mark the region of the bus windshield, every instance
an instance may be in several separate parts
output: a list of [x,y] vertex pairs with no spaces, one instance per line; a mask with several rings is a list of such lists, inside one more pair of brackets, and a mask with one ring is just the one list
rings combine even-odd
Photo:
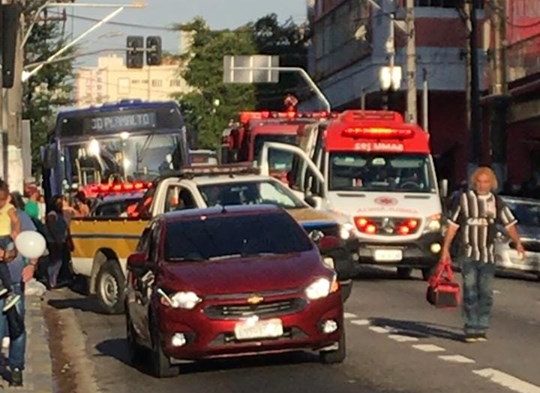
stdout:
[[119,179],[126,181],[142,180],[149,181],[174,169],[179,168],[180,164],[179,139],[177,134],[130,135],[126,132],[119,136],[100,139],[92,139],[68,144],[64,150],[64,158],[66,178],[72,182],[84,185]]
[[344,152],[330,153],[330,175],[329,190],[334,191],[352,191],[403,192],[436,193],[435,182],[429,155],[421,154],[400,154],[378,153]]

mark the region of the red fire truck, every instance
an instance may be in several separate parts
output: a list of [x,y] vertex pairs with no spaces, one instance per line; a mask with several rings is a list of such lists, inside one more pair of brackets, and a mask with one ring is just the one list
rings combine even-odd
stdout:
[[[285,100],[286,111],[281,112],[259,111],[244,111],[239,113],[238,121],[223,132],[220,150],[220,163],[252,162],[257,160],[264,144],[268,142],[275,142],[293,145],[297,145],[298,137],[304,127],[337,115],[326,112],[298,112],[296,108],[297,100],[289,95]],[[291,168],[293,155],[289,153],[276,151],[270,153],[269,159],[270,169],[273,174],[285,175]]]

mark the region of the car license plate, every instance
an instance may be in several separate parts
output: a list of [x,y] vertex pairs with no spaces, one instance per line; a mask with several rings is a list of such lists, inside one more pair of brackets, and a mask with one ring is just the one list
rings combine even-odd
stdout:
[[237,323],[235,327],[235,337],[239,340],[245,340],[261,338],[273,338],[283,336],[283,330],[282,321],[279,319],[269,319],[271,320],[257,321],[252,321],[250,320]]
[[400,261],[403,259],[403,255],[402,250],[390,249],[376,249],[378,250],[374,250],[373,256],[375,261],[380,262],[395,262]]

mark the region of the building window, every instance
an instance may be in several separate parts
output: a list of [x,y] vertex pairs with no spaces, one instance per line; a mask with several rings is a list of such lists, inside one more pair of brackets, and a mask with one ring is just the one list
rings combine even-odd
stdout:
[[119,78],[118,81],[118,94],[129,94],[130,92],[130,79],[128,78]]
[[151,83],[152,87],[162,87],[163,83],[163,81],[161,80],[154,79]]
[[171,80],[170,83],[170,87],[181,87],[182,85],[182,81],[180,80]]
[[141,82],[142,81],[138,79],[135,79],[131,80],[131,83],[134,84],[140,84]]

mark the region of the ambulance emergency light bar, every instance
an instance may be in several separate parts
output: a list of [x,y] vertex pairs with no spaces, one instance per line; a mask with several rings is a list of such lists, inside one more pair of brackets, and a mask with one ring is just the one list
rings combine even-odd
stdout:
[[342,113],[340,119],[345,122],[372,121],[383,121],[397,123],[404,123],[403,116],[397,112],[389,111],[360,110],[347,110]]
[[366,128],[351,127],[343,129],[342,133],[343,137],[357,138],[374,139],[406,139],[414,137],[414,131],[410,129],[403,129],[381,128]]

